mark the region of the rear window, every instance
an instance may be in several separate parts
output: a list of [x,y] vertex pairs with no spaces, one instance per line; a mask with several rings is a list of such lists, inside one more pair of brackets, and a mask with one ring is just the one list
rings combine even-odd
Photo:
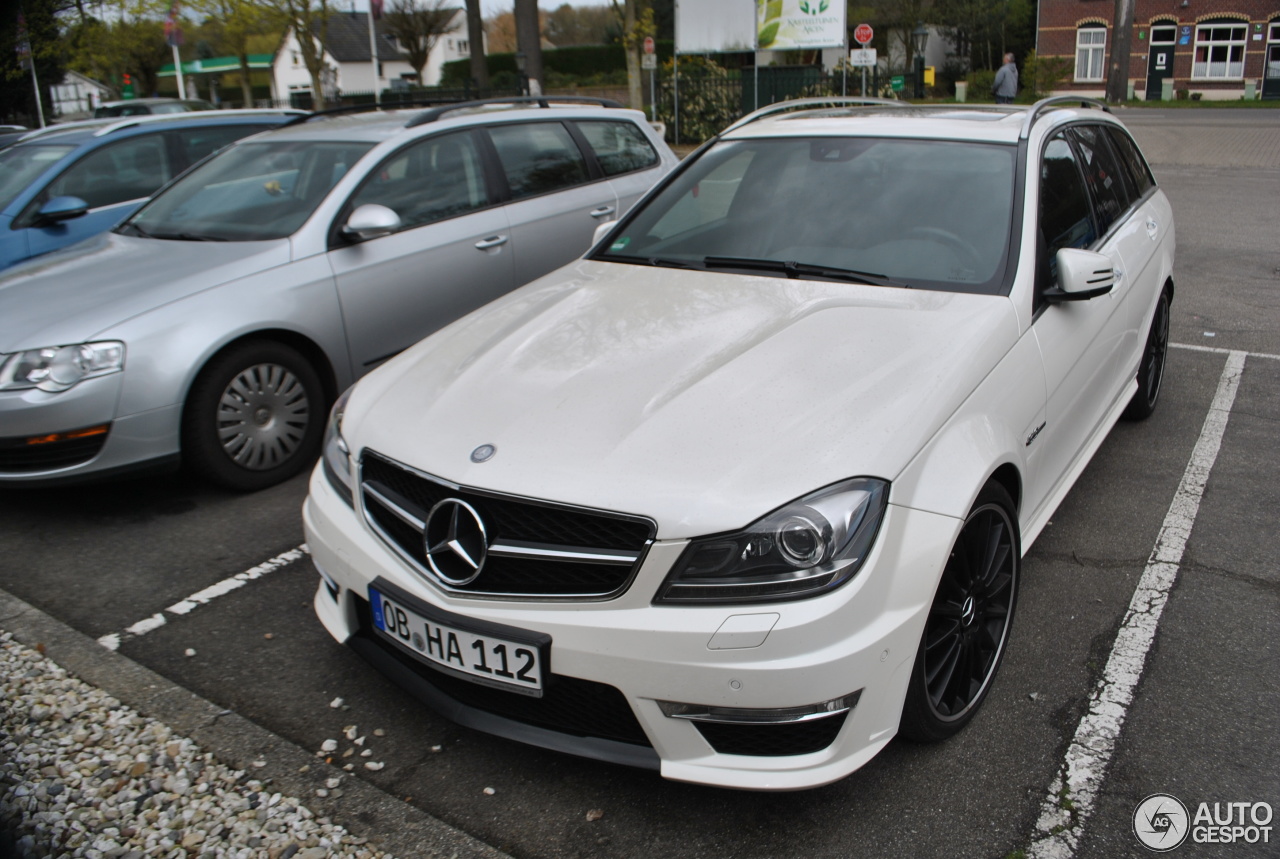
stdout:
[[659,163],[659,156],[642,131],[634,123],[618,121],[577,121],[577,125],[590,144],[605,175],[612,176],[653,167]]

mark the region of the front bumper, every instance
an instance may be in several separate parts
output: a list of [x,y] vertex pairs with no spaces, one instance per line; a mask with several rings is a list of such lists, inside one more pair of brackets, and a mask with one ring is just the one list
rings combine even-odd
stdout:
[[[66,391],[52,394],[33,389],[0,393],[0,486],[46,485],[106,475],[178,458],[181,404],[118,418],[116,414],[123,378],[122,372],[83,381]],[[45,456],[41,445],[31,446],[32,457],[23,454],[23,443],[27,438],[104,426],[110,426],[105,434],[89,440],[101,443],[54,442],[63,448],[54,456]]]
[[[317,466],[304,509],[304,525],[312,556],[324,579],[313,601],[320,620],[338,641],[348,643],[449,718],[492,733],[567,752],[641,766],[656,764],[666,778],[736,788],[779,790],[811,788],[841,779],[871,759],[894,736],[924,620],[960,520],[890,505],[874,549],[862,571],[849,583],[826,596],[784,603],[712,607],[652,605],[651,599],[687,541],[655,541],[630,588],[617,598],[599,602],[527,601],[462,598],[442,592],[407,567],[336,493]],[[640,728],[638,737],[583,736],[584,731],[547,729],[540,717],[525,718],[488,692],[475,699],[471,684],[425,670],[369,630],[366,602],[370,583],[379,578],[431,608],[551,636],[551,669],[569,688],[585,684],[607,698],[614,689]],[[835,739],[821,739],[822,748],[791,755],[765,745],[758,755],[733,737],[727,742],[704,722],[665,715],[662,701],[718,709],[714,712],[786,710],[855,696],[856,705],[833,726]]]

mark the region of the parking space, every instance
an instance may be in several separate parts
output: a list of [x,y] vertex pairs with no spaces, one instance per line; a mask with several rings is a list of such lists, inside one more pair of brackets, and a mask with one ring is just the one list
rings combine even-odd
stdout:
[[[1202,138],[1170,150],[1183,160],[1155,165],[1178,216],[1179,253],[1171,351],[1162,402],[1148,422],[1117,425],[1026,558],[1024,585],[1007,659],[983,713],[954,740],[930,747],[896,741],[854,776],[826,788],[794,794],[749,794],[664,782],[656,774],[571,758],[460,729],[419,704],[326,634],[310,609],[317,578],[308,558],[286,555],[300,544],[305,476],[253,495],[231,495],[173,475],[70,488],[5,493],[0,502],[4,533],[0,587],[96,639],[118,635],[119,652],[221,707],[232,710],[309,752],[335,738],[334,764],[350,763],[367,782],[516,857],[747,857],[1016,856],[1044,834],[1041,814],[1108,659],[1220,390],[1229,349],[1245,353],[1242,372],[1174,582],[1119,738],[1084,821],[1064,802],[1070,836],[1058,856],[1106,857],[1146,855],[1131,833],[1134,806],[1151,793],[1171,793],[1186,803],[1261,801],[1280,807],[1280,654],[1274,640],[1280,605],[1277,436],[1280,414],[1280,266],[1275,255],[1274,201],[1280,198],[1280,164],[1212,166],[1207,129],[1152,114],[1132,124],[1140,145],[1183,126]],[[1271,845],[1183,845],[1177,856],[1276,855]],[[184,613],[169,609],[201,591],[209,600]],[[354,724],[367,743],[359,748],[342,736]],[[1269,120],[1264,140],[1280,140],[1280,125]],[[373,773],[357,765],[370,760],[387,764]]]

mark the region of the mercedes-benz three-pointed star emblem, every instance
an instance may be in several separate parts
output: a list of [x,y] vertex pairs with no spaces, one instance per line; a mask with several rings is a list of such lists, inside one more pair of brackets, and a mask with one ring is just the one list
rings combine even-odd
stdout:
[[427,562],[434,573],[444,582],[460,588],[474,581],[480,573],[487,557],[488,541],[484,523],[476,509],[461,499],[449,498],[437,503],[428,514],[424,530],[424,538]]

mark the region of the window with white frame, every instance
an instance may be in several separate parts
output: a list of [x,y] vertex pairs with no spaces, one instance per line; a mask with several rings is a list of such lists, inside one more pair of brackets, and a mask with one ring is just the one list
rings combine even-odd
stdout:
[[457,49],[459,54],[469,54],[469,40],[459,40]]
[[1095,25],[1080,28],[1077,32],[1076,62],[1075,81],[1102,81],[1104,77],[1104,60],[1106,37],[1105,27]]
[[1244,54],[1248,27],[1245,23],[1229,22],[1209,22],[1198,25],[1196,33],[1195,50],[1192,71],[1192,79],[1208,80],[1223,79],[1242,79],[1244,71]]

